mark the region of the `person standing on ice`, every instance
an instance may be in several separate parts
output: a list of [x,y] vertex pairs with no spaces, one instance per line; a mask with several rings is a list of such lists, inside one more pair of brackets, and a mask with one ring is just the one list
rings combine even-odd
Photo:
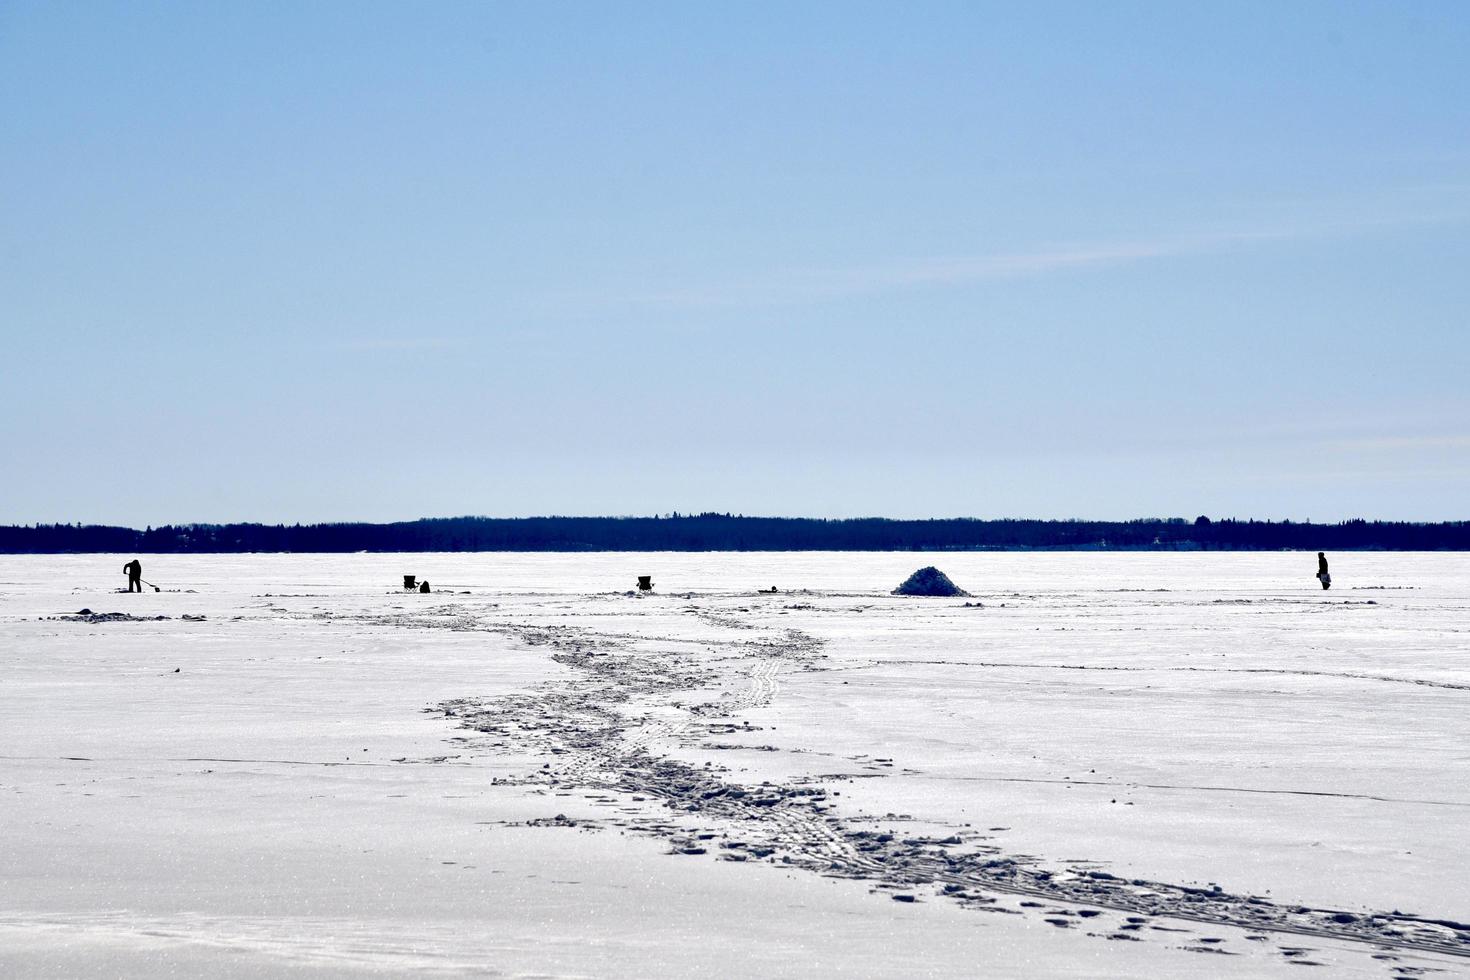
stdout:
[[128,578],[128,593],[135,591],[142,593],[141,564],[137,559],[134,559],[124,565],[124,571]]
[[1318,562],[1319,568],[1316,576],[1321,584],[1323,590],[1329,589],[1331,584],[1331,579],[1328,568],[1328,563],[1323,552],[1318,552]]

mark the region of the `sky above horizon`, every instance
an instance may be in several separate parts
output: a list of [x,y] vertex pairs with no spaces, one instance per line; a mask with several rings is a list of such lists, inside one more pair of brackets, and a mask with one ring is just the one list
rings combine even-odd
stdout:
[[1470,3],[644,3],[3,3],[0,19],[0,523],[383,520],[445,515],[628,514],[703,511],[815,516],[1217,517],[1470,519]]

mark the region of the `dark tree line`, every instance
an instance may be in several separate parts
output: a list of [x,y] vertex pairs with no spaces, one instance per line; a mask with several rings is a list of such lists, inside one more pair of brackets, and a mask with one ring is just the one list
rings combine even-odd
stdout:
[[934,519],[930,520],[768,518],[708,513],[657,517],[439,518],[385,524],[341,523],[300,525],[204,524],[137,528],[66,524],[0,527],[0,553],[143,553],[567,551],[877,551],[1028,550],[1470,550],[1470,522],[1416,523],[1354,520],[1329,524],[1198,518],[1140,519],[1131,521]]

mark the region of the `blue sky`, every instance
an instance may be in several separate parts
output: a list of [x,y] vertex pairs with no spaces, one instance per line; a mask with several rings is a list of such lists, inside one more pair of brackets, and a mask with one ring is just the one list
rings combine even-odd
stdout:
[[1467,519],[1470,496],[1470,5],[1459,3],[370,4],[58,4],[5,1],[0,17],[0,521],[269,521],[711,510],[817,516],[1210,516]]

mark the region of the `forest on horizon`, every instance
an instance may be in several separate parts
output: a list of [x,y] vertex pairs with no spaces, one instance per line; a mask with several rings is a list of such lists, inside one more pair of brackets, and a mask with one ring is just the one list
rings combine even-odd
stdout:
[[284,552],[310,553],[532,551],[925,551],[1008,550],[1470,550],[1470,521],[1428,523],[1351,520],[1333,523],[1196,518],[1149,518],[1121,521],[998,519],[772,518],[713,513],[675,514],[647,517],[430,518],[390,523],[259,524],[249,523],[172,525],[139,529],[104,525],[50,524],[0,527],[0,554],[127,553],[150,554]]

